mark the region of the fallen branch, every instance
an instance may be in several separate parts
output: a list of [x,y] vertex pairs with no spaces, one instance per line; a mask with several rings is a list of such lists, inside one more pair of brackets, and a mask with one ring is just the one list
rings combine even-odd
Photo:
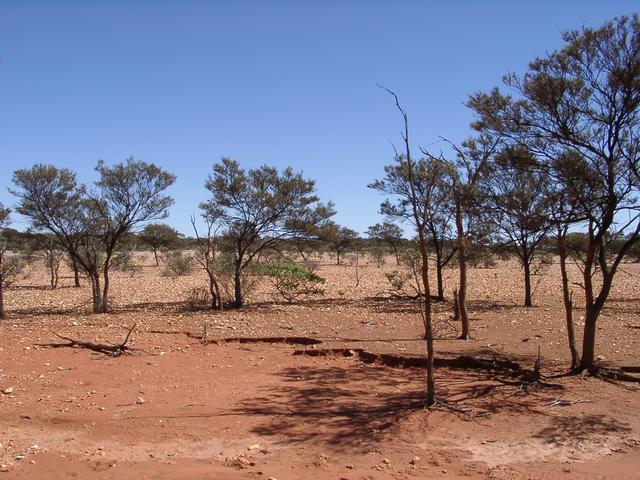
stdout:
[[572,400],[566,400],[562,399],[563,395],[562,395],[551,401],[545,404],[545,405],[550,407],[561,406],[565,406],[577,404],[582,403],[588,403],[591,401],[589,400],[584,400],[580,399]]
[[52,331],[52,333],[59,338],[68,342],[67,344],[51,344],[43,345],[55,348],[64,347],[79,347],[105,354],[111,356],[119,356],[126,352],[134,351],[135,350],[140,351],[140,349],[135,349],[131,347],[127,346],[130,337],[137,324],[138,323],[134,323],[129,330],[123,342],[118,344],[105,344],[83,341],[64,336]]

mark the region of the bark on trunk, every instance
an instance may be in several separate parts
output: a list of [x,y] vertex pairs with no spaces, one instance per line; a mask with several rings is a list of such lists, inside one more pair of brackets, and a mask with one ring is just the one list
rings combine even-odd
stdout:
[[594,371],[596,327],[597,320],[600,312],[588,305],[586,309],[582,354],[581,360],[579,366],[579,370],[582,371],[586,370],[590,371]]
[[558,244],[563,295],[567,333],[569,348],[571,356],[571,370],[576,369],[579,361],[576,345],[575,334],[572,311],[573,306],[571,293],[569,287],[569,282],[568,278],[566,260],[568,256],[566,248],[566,231],[558,231]]
[[153,252],[156,265],[156,267],[159,267],[159,260],[156,248],[153,248]]
[[234,277],[234,294],[235,298],[234,305],[235,308],[242,308],[244,300],[243,299],[242,289],[241,274],[241,269],[238,263],[235,268]]
[[108,306],[109,290],[110,284],[108,259],[105,264],[103,273],[104,283],[102,297],[102,301],[100,311],[100,313],[108,313]]
[[425,338],[427,346],[427,397],[426,401],[428,407],[435,404],[437,400],[435,390],[434,365],[434,350],[431,311],[431,302],[429,278],[428,253],[426,242],[424,238],[424,232],[419,232],[419,240],[422,263],[422,279],[424,291],[423,315],[425,326]]
[[102,292],[99,272],[95,271],[96,272],[92,272],[90,278],[91,278],[93,307],[93,313],[102,313],[101,309],[103,304],[102,299]]
[[71,259],[72,267],[74,275],[74,285],[77,289],[81,286],[80,281],[80,276],[78,264],[77,260],[75,256],[71,255]]
[[437,296],[437,300],[441,302],[444,301],[443,274],[442,257],[441,253],[436,253],[436,267],[437,285],[437,289],[438,293]]
[[471,339],[468,313],[466,303],[467,276],[466,265],[466,258],[465,254],[466,242],[463,225],[462,214],[462,207],[460,199],[456,198],[456,212],[455,219],[457,235],[459,274],[458,299],[458,308],[460,316],[462,332],[458,338],[465,340]]
[[4,319],[5,317],[4,305],[3,296],[4,275],[1,272],[2,262],[2,258],[0,258],[0,319]]
[[524,277],[525,290],[524,307],[532,307],[531,279],[530,263],[531,261],[529,257],[524,257],[523,261]]

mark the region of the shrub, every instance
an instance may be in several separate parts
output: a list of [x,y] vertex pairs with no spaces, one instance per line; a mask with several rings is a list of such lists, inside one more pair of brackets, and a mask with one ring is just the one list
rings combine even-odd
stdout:
[[302,265],[292,262],[264,263],[260,269],[262,273],[276,290],[287,302],[291,303],[295,300],[313,295],[323,294],[323,289],[319,286],[324,283],[325,279],[315,274],[310,272]]
[[22,272],[27,264],[25,260],[20,256],[9,256],[4,259],[1,264],[2,272],[3,287],[10,286],[18,277]]
[[127,249],[125,250],[116,251],[114,255],[111,260],[111,269],[122,272],[127,273],[132,277],[137,273],[141,271],[142,267],[134,263],[134,256],[132,250]]
[[200,287],[196,287],[189,290],[186,295],[185,301],[185,305],[188,310],[195,311],[206,309],[210,307],[210,301],[209,292],[204,288]]
[[175,278],[176,277],[188,275],[192,272],[194,260],[190,255],[186,255],[179,251],[172,251],[165,254],[164,259],[165,264],[161,272],[162,276]]

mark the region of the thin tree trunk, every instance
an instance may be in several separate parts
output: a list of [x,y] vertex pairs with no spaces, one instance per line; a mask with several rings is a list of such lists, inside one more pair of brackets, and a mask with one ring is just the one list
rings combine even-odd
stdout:
[[426,242],[424,238],[424,232],[419,231],[419,243],[422,262],[422,268],[421,268],[424,291],[423,316],[425,327],[425,338],[427,346],[427,397],[426,402],[428,406],[434,405],[437,401],[435,390],[434,365],[434,352],[431,309],[431,302],[429,276],[428,253]]
[[455,219],[457,235],[458,251],[459,276],[458,297],[457,303],[460,316],[462,331],[459,339],[467,340],[471,339],[469,320],[466,302],[467,279],[466,260],[465,252],[466,242],[463,225],[462,214],[462,206],[460,200],[456,194],[456,210]]
[[4,280],[3,270],[4,252],[0,251],[0,319],[5,319],[4,302],[3,296]]
[[566,239],[567,229],[558,229],[558,247],[560,259],[560,265],[564,305],[565,309],[565,314],[568,342],[571,355],[571,369],[573,370],[577,368],[579,360],[576,345],[575,334],[572,311],[572,296],[569,287],[569,282],[568,278],[566,260],[568,256],[566,248]]
[[103,304],[102,301],[102,291],[100,283],[100,275],[98,271],[95,271],[91,273],[90,279],[91,277],[93,308],[93,313],[102,313],[101,309]]
[[109,287],[110,287],[109,266],[109,257],[105,262],[103,274],[104,282],[101,305],[100,309],[100,313],[107,313],[108,311]]
[[397,245],[393,244],[392,246],[394,253],[396,261],[397,266],[400,266],[400,260]]
[[244,300],[243,299],[242,289],[241,274],[241,268],[240,261],[237,261],[235,268],[234,275],[234,292],[235,300],[234,304],[235,308],[242,308]]
[[584,333],[583,338],[582,355],[578,370],[582,371],[586,370],[590,371],[594,371],[596,325],[599,313],[592,305],[587,305],[585,319]]
[[443,274],[443,270],[441,248],[436,253],[436,267],[437,285],[437,289],[438,293],[437,296],[437,300],[441,302],[444,301]]
[[71,259],[72,267],[74,275],[74,285],[77,289],[81,286],[80,281],[80,276],[78,264],[77,260],[75,256],[76,255],[71,255]]
[[159,267],[159,260],[156,248],[152,248],[156,265],[156,267]]
[[600,311],[594,307],[594,294],[592,278],[594,261],[597,247],[593,232],[593,224],[590,222],[588,232],[588,243],[583,272],[583,282],[585,294],[585,321],[583,337],[582,355],[579,367],[581,371],[587,370],[591,372],[594,368],[595,343],[596,331],[596,322]]
[[523,264],[524,276],[525,292],[524,307],[532,307],[532,298],[531,275],[530,266],[531,258],[523,255]]

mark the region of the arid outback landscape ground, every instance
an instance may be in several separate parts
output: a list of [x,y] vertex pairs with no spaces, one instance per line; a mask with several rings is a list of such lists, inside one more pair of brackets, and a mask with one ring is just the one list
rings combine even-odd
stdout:
[[[145,267],[133,276],[117,272],[113,280],[112,314],[90,314],[90,287],[74,288],[67,271],[58,290],[47,289],[47,275],[36,266],[5,293],[8,319],[0,324],[0,478],[68,478],[355,479],[411,478],[528,479],[637,478],[640,470],[640,395],[634,383],[562,375],[568,364],[558,266],[553,264],[535,279],[534,308],[521,308],[523,291],[520,266],[514,259],[489,269],[471,269],[469,301],[474,339],[467,342],[455,339],[458,325],[451,321],[451,294],[457,271],[446,271],[445,285],[449,301],[434,304],[438,396],[447,403],[424,410],[423,328],[415,301],[391,296],[384,272],[395,268],[391,259],[381,269],[370,265],[356,288],[354,266],[338,266],[326,255],[317,273],[326,278],[324,296],[292,304],[276,301],[266,285],[258,287],[243,310],[191,311],[184,302],[192,288],[206,286],[203,271],[175,279],[162,277],[149,254],[136,259]],[[624,368],[632,374],[640,367],[640,264],[625,264],[616,279],[610,301],[600,320],[597,350],[601,363]],[[135,323],[128,345],[135,350],[116,358],[70,344],[56,335],[92,342],[119,344]],[[526,373],[532,369],[540,346],[544,384],[527,384]],[[574,285],[577,328],[581,331],[580,288]],[[474,366],[464,356],[486,361]]]

